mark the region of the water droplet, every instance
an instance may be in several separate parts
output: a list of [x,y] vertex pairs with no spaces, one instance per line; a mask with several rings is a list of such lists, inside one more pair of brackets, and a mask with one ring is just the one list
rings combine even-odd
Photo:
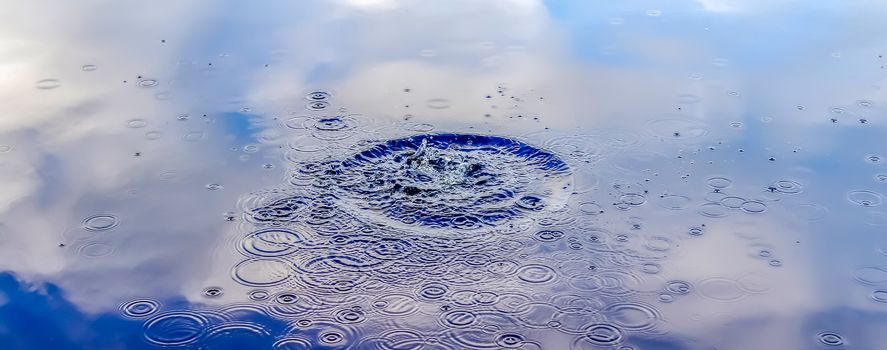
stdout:
[[620,343],[624,336],[622,329],[615,325],[606,323],[600,323],[596,324],[592,324],[584,328],[580,340],[589,342],[594,345],[609,346]]
[[823,332],[818,334],[818,338],[820,342],[826,345],[833,346],[838,346],[844,344],[844,340],[839,334],[832,332]]
[[283,260],[275,258],[258,258],[243,261],[236,265],[232,270],[232,275],[237,282],[249,286],[261,287],[277,285],[282,283],[289,279],[293,272],[290,264]]
[[201,141],[204,137],[205,136],[204,132],[200,131],[191,131],[193,132],[189,132],[184,135],[183,139],[190,142],[194,142]]
[[420,299],[428,301],[441,300],[450,292],[447,286],[441,283],[433,283],[429,283],[422,286],[418,292],[418,295]]
[[782,193],[791,194],[800,193],[802,189],[802,185],[794,181],[786,180],[781,180],[773,183],[769,190]]
[[710,187],[718,189],[721,189],[729,187],[732,183],[732,180],[726,178],[720,177],[711,177],[713,178],[709,178],[706,182]]
[[441,98],[434,98],[426,101],[426,104],[429,108],[434,109],[444,109],[449,108],[451,104],[450,100]]
[[645,273],[650,274],[656,274],[660,272],[662,267],[658,264],[654,263],[645,263],[641,265],[640,270]]
[[534,264],[521,266],[517,271],[517,277],[522,281],[534,284],[544,284],[553,281],[557,276],[554,270],[546,265]]
[[334,318],[336,321],[342,324],[353,324],[362,322],[366,320],[366,314],[362,310],[358,309],[351,308],[349,309],[343,309],[336,312]]
[[542,230],[537,232],[533,235],[534,239],[535,239],[541,242],[553,242],[561,239],[564,235],[563,231],[552,230]]
[[707,298],[722,302],[732,302],[743,298],[746,294],[738,283],[732,280],[721,278],[709,278],[698,283],[700,294]]
[[495,340],[495,344],[501,347],[506,348],[519,348],[523,345],[525,341],[525,337],[519,334],[515,333],[505,333],[497,336]]
[[125,316],[136,318],[146,317],[153,314],[159,310],[160,306],[159,302],[149,299],[137,299],[139,300],[134,300],[121,305],[120,309]]
[[688,206],[691,201],[692,200],[688,197],[680,195],[661,195],[658,201],[659,205],[664,208],[674,210],[680,210],[684,209]]
[[851,202],[858,205],[866,207],[878,206],[882,204],[883,198],[881,195],[873,191],[863,190],[854,190],[847,193],[847,199]]
[[102,231],[111,229],[115,227],[119,224],[119,220],[114,215],[108,214],[99,214],[88,217],[82,221],[82,227],[88,230],[93,231]]
[[469,327],[477,320],[477,316],[471,311],[465,310],[454,310],[452,311],[446,312],[441,315],[441,322],[445,327],[462,328]]
[[57,79],[44,79],[36,82],[36,87],[39,89],[46,90],[53,89],[57,88],[61,86],[61,82]]
[[726,208],[719,203],[705,203],[700,206],[699,213],[704,216],[712,218],[719,218],[727,216]]
[[220,288],[222,287],[208,287],[203,290],[202,294],[206,297],[211,298],[216,298],[221,296],[224,294],[222,289]]
[[98,68],[97,67],[96,65],[88,64],[86,65],[84,65],[81,67],[82,71],[94,71]]
[[328,108],[330,104],[326,101],[312,101],[312,102],[307,103],[306,108],[310,110],[316,110],[314,111],[324,110]]
[[205,186],[207,189],[215,191],[216,190],[222,189],[222,185],[214,183],[210,183]]
[[676,295],[684,295],[689,294],[692,290],[692,286],[689,282],[677,280],[665,283],[665,290],[669,293]]
[[603,310],[603,314],[608,317],[617,325],[629,331],[642,331],[650,329],[654,327],[660,319],[659,312],[651,306],[644,304],[627,302],[612,304]]
[[742,210],[748,213],[761,213],[766,211],[766,204],[760,201],[746,201],[741,204]]
[[191,343],[195,341],[205,333],[208,321],[205,317],[197,313],[187,312],[172,312],[159,315],[146,322],[144,331],[144,335],[147,340],[152,343],[163,346],[179,346]]
[[633,206],[640,206],[646,202],[646,198],[642,194],[632,193],[627,193],[620,196],[620,202]]
[[876,290],[871,293],[871,299],[877,302],[883,303],[887,303],[887,290]]
[[141,79],[139,80],[138,80],[137,84],[139,87],[148,88],[154,87],[158,85],[159,81],[155,79]]
[[148,125],[147,121],[143,119],[138,118],[136,119],[132,119],[128,121],[127,122],[127,126],[131,128],[142,128]]
[[604,211],[602,207],[599,204],[591,202],[588,202],[579,204],[578,208],[581,213],[589,215],[595,215],[602,214]]
[[249,300],[250,299],[256,301],[261,301],[266,300],[270,297],[270,293],[264,290],[253,290],[248,293]]
[[879,267],[870,266],[866,267],[858,268],[854,273],[856,280],[865,284],[874,285],[881,284],[887,282],[887,270]]
[[323,101],[328,100],[331,96],[328,92],[322,91],[316,91],[310,93],[306,95],[306,99],[307,99],[311,101]]

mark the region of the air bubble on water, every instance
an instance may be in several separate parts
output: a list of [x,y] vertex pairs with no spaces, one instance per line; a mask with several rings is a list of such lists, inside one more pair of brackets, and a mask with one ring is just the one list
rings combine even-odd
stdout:
[[222,185],[216,183],[212,183],[205,185],[205,187],[210,190],[218,190],[223,188]]

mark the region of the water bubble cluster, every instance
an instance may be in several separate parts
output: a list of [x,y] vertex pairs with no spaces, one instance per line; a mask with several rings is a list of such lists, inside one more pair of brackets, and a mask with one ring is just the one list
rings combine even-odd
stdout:
[[[655,329],[662,320],[656,307],[631,299],[647,275],[654,276],[661,268],[655,260],[675,245],[669,237],[658,236],[639,241],[638,250],[627,249],[633,237],[601,228],[588,228],[582,237],[570,233],[578,217],[593,217],[605,209],[592,201],[571,207],[573,169],[559,155],[514,139],[470,134],[424,134],[378,142],[365,142],[343,157],[295,162],[288,187],[259,192],[244,199],[245,224],[252,228],[234,245],[244,259],[232,267],[231,276],[237,283],[254,288],[244,295],[270,316],[287,320],[297,332],[275,341],[282,347],[346,347],[354,344],[384,348],[431,346],[435,348],[539,348],[538,340],[525,331],[532,328],[562,333],[587,346],[616,346],[632,335]],[[145,323],[147,341],[168,346],[191,345],[213,341],[219,327],[236,322],[206,311],[171,311],[155,315]],[[347,119],[307,118],[298,121],[309,132],[339,132],[357,127]],[[388,325],[391,319],[413,324],[433,314],[438,331],[413,331]],[[619,200],[629,206],[644,205],[647,195],[626,186]],[[692,285],[673,280],[666,288],[676,295],[688,294]],[[542,246],[566,244],[574,254],[541,252]],[[205,297],[221,296],[221,288],[211,287],[202,291]],[[568,294],[536,294],[539,289],[564,289]],[[366,337],[355,336],[367,329]],[[625,267],[638,266],[632,273]]]

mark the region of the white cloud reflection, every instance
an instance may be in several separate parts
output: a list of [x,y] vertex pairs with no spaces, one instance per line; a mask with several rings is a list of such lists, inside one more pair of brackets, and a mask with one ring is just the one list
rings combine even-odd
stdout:
[[[209,284],[240,292],[246,290],[230,279],[230,267],[240,259],[230,243],[244,233],[222,221],[222,213],[234,209],[240,195],[281,182],[279,172],[263,173],[257,162],[280,162],[280,150],[267,151],[269,159],[240,160],[245,142],[260,143],[252,136],[273,124],[268,119],[306,113],[304,94],[317,88],[331,91],[335,105],[375,120],[400,121],[407,115],[443,130],[463,130],[470,125],[504,134],[525,134],[549,128],[552,135],[585,134],[599,130],[622,130],[641,145],[623,150],[611,143],[590,170],[601,182],[591,193],[605,205],[612,183],[627,174],[638,182],[654,173],[670,181],[650,193],[681,191],[701,204],[706,176],[727,171],[750,186],[741,195],[756,195],[768,182],[800,173],[795,167],[774,168],[763,158],[761,162],[736,157],[735,146],[757,156],[779,153],[779,161],[790,158],[794,145],[785,146],[785,139],[795,140],[820,156],[844,140],[811,121],[828,113],[828,107],[872,96],[871,86],[841,76],[871,75],[858,66],[834,66],[833,80],[808,91],[799,88],[821,83],[806,62],[822,63],[802,56],[823,48],[815,47],[793,53],[790,42],[774,53],[789,60],[766,64],[737,53],[732,60],[717,60],[730,44],[707,37],[702,28],[672,23],[650,29],[633,17],[618,26],[585,27],[555,18],[540,1],[443,1],[335,0],[291,22],[280,16],[302,10],[297,4],[272,7],[249,6],[249,15],[196,2],[140,5],[123,13],[99,11],[107,4],[52,5],[45,3],[16,6],[0,15],[0,102],[8,116],[0,119],[0,145],[11,145],[11,151],[0,154],[0,235],[0,268],[59,282],[78,306],[91,311],[111,310],[124,299],[147,294],[181,294],[200,302],[199,290]],[[754,285],[730,302],[695,295],[661,306],[667,330],[718,345],[728,338],[734,348],[771,347],[800,348],[806,344],[788,332],[802,328],[803,316],[836,304],[850,304],[816,289],[827,282],[820,274],[816,250],[828,248],[829,240],[795,249],[799,235],[818,229],[808,222],[784,224],[794,204],[785,199],[766,214],[744,222],[740,213],[716,223],[703,238],[687,239],[662,263],[668,272],[659,279],[681,279],[700,285],[716,277],[729,283]],[[88,215],[106,212],[119,216],[121,225],[99,241],[116,249],[107,259],[88,259],[72,253],[79,243],[66,237]],[[678,128],[657,130],[649,122],[668,114],[705,124],[706,138],[667,140]],[[647,225],[681,229],[701,219],[695,209],[668,212],[647,203]],[[720,17],[735,12],[765,16],[767,4],[706,0],[697,2]],[[266,119],[253,130],[231,130],[220,115],[243,107]],[[779,327],[749,328],[756,336],[736,338],[725,326],[759,317],[778,319]],[[751,240],[775,247],[784,266],[775,267],[748,255]],[[736,120],[761,129],[764,136],[737,135],[727,126]],[[624,214],[609,209],[600,225],[621,229]],[[46,91],[34,87],[41,79],[59,79],[61,86]],[[160,80],[156,88],[136,88],[139,75]],[[639,9],[625,5],[602,18],[618,17]],[[282,137],[266,145],[285,145],[294,130],[281,130]],[[817,111],[811,115],[787,113],[798,104]],[[873,57],[858,54],[851,62],[878,65]],[[808,201],[832,198],[810,187]],[[225,191],[209,192],[203,187],[209,182],[221,182]],[[206,134],[200,143],[183,140],[193,131]],[[707,146],[732,152],[706,158]],[[135,117],[148,121],[145,128],[126,127]],[[761,126],[761,117],[779,112],[773,124]],[[160,174],[175,171],[177,181],[159,181]],[[775,80],[773,69],[798,73]],[[231,292],[222,301],[237,301],[244,294]],[[786,128],[785,132],[769,136],[767,128]],[[97,64],[97,71],[82,71],[83,64]],[[30,18],[43,18],[43,27],[28,23]],[[139,283],[151,278],[152,285],[139,290]],[[148,141],[150,130],[164,136]],[[678,153],[698,163],[674,159]],[[883,84],[883,78],[867,77],[872,83]],[[876,116],[854,106],[854,113]],[[837,213],[848,209],[832,203]],[[763,40],[745,36],[743,42]],[[857,261],[835,261],[843,266]]]

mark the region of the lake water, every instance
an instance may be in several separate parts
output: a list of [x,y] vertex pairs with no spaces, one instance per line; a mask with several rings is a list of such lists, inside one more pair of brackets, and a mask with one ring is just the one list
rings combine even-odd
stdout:
[[730,1],[413,0],[77,2],[3,0],[0,9],[0,270],[0,348],[5,349],[696,349],[883,349],[887,339],[887,81],[887,3],[876,1]]

